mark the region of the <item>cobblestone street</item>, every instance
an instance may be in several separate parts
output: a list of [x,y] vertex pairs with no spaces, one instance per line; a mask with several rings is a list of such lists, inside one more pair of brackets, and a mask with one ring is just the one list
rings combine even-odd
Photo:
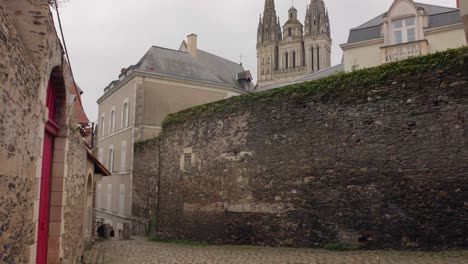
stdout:
[[99,243],[95,246],[93,251],[86,256],[86,263],[125,264],[238,264],[464,264],[468,263],[468,252],[449,252],[435,253],[401,252],[365,251],[343,252],[332,252],[323,250],[309,249],[268,248],[245,246],[232,247],[228,246],[213,246],[199,247],[148,242],[144,238],[138,237],[131,241],[112,240]]

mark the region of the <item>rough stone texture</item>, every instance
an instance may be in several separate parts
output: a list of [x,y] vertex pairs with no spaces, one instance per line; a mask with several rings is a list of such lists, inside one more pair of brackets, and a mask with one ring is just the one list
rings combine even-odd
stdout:
[[[132,215],[150,221],[148,226],[152,226],[151,221],[154,223],[155,219],[155,213],[157,205],[157,189],[159,177],[159,137],[148,141],[143,144],[136,144],[134,150],[135,154],[134,165],[135,168],[133,176],[133,196]],[[147,230],[147,232],[152,232],[155,230]]]
[[109,264],[203,264],[463,264],[468,262],[468,251],[434,253],[412,252],[382,251],[367,251],[333,252],[323,250],[311,249],[276,248],[243,246],[218,246],[198,247],[147,242],[144,238],[138,237],[131,241],[110,240],[96,246],[85,259],[88,264],[104,263]]
[[0,150],[0,263],[29,263],[29,246],[34,242],[34,227],[32,223],[33,212],[34,188],[36,184],[34,180],[35,164],[40,154],[41,147],[36,140],[40,137],[37,129],[43,110],[39,111],[38,102],[37,85],[39,81],[39,75],[36,69],[28,60],[28,55],[23,46],[16,30],[11,21],[7,16],[1,4],[0,7]]
[[[44,124],[47,119],[45,101],[47,85],[50,79],[57,80],[61,85],[57,91],[58,96],[57,105],[67,105],[71,81],[71,74],[63,56],[63,51],[55,30],[52,17],[47,0],[0,0],[0,263],[35,263],[35,251],[37,239],[38,201],[39,197]],[[51,226],[50,233],[60,233],[64,246],[56,245],[59,250],[48,263],[57,263],[62,256],[65,264],[69,260],[77,260],[83,253],[83,233],[79,234],[82,227],[84,202],[82,196],[85,174],[80,172],[87,165],[83,142],[73,139],[65,144],[74,152],[70,153],[62,151],[67,159],[65,165],[69,172],[54,170],[54,174],[61,173],[66,179],[67,203],[65,207],[65,233],[61,233],[63,227]],[[68,128],[73,126],[69,119],[71,107],[61,108],[57,122],[62,128],[59,132],[59,137],[67,138],[70,132]]]
[[82,143],[82,139],[76,135],[72,134],[69,137],[69,150],[67,154],[67,164],[71,165],[76,164],[75,166],[68,166],[68,173],[65,180],[66,192],[66,204],[64,212],[64,232],[62,245],[63,247],[64,263],[79,263],[80,258],[84,253],[84,245],[83,241],[84,227],[84,221],[83,223],[85,208],[85,195],[86,165],[86,149]]
[[214,113],[166,127],[161,138],[161,162],[160,209],[157,228],[160,234],[168,237],[220,243],[307,247],[329,243],[359,244],[371,248],[414,248],[437,249],[467,246],[467,187],[468,85],[467,60],[464,64],[443,70],[433,70],[411,76],[406,74],[379,84],[361,87],[352,87],[338,93],[328,90],[305,97],[288,97],[275,103],[260,100],[241,109]]

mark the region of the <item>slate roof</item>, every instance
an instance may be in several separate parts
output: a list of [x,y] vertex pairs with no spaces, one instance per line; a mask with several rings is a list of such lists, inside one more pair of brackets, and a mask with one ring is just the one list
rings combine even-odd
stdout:
[[255,92],[258,92],[270,90],[290,85],[304,82],[309,81],[320,79],[340,72],[344,72],[344,64],[339,64],[321,71],[315,72],[295,80],[290,82],[283,83],[271,85],[270,86],[260,87],[255,90]]
[[[239,64],[209,53],[202,50],[198,49],[197,57],[195,58],[186,52],[153,46],[136,65],[131,66],[127,71],[139,71],[152,72],[181,79],[196,81],[207,82],[229,86],[238,89],[246,90],[245,83],[237,79],[237,74],[245,72],[245,69]],[[253,84],[250,83],[247,88],[253,88]]]
[[[427,29],[435,28],[454,24],[461,23],[460,10],[456,8],[446,7],[427,4],[419,3],[415,3],[415,7],[424,9],[429,19],[429,25]],[[387,14],[385,13],[355,28],[351,29],[347,44],[363,41],[381,38],[381,28],[383,17]]]

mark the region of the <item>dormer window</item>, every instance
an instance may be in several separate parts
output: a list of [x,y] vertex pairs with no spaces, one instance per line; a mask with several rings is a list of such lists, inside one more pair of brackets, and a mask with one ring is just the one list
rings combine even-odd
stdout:
[[409,17],[411,18],[400,19],[392,21],[393,35],[393,44],[399,44],[409,42],[416,41],[416,24],[415,17]]

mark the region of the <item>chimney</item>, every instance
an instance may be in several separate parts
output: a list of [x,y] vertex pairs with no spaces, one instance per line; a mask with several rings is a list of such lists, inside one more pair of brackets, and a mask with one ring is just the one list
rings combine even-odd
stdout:
[[187,36],[187,47],[189,54],[193,57],[197,57],[197,40],[198,36],[195,34],[191,34]]

